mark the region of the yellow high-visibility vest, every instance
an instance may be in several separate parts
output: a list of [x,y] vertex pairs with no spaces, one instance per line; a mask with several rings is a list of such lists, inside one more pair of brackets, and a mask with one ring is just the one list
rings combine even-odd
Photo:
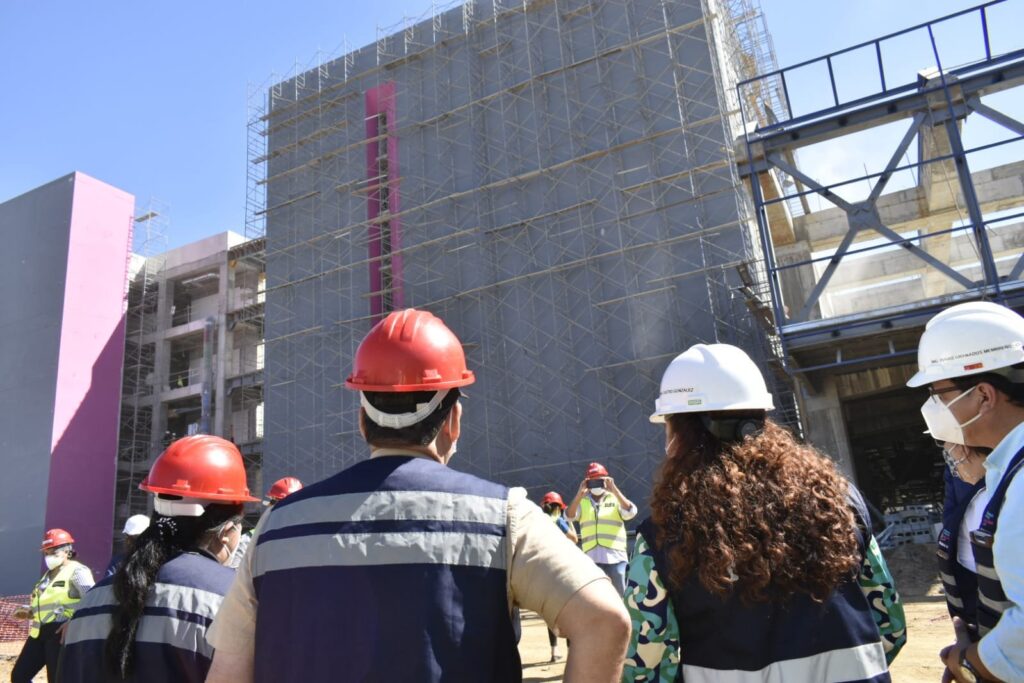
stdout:
[[41,588],[46,576],[42,577],[35,587],[30,598],[30,606],[32,613],[29,636],[33,638],[38,637],[41,625],[53,622],[61,618],[68,619],[74,614],[74,605],[79,601],[81,596],[73,598],[70,593],[72,577],[76,570],[84,565],[74,561],[67,561],[58,571],[56,575],[45,587]]
[[617,499],[612,494],[605,494],[597,504],[596,515],[594,506],[589,496],[583,498],[580,502],[580,526],[582,542],[582,549],[585,553],[599,545],[614,551],[627,552],[627,538],[625,524],[620,512]]

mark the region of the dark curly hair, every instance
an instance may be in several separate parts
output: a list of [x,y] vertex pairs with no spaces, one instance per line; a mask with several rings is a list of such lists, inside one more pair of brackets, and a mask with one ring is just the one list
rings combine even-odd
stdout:
[[798,443],[790,432],[767,420],[762,431],[739,442],[724,443],[712,434],[697,414],[679,414],[666,417],[675,436],[654,488],[651,503],[652,519],[657,527],[657,546],[667,556],[669,582],[678,587],[694,572],[705,590],[722,597],[736,596],[745,604],[785,600],[801,592],[822,603],[843,581],[852,578],[861,561],[854,514],[847,501],[848,484],[831,461],[811,447]]

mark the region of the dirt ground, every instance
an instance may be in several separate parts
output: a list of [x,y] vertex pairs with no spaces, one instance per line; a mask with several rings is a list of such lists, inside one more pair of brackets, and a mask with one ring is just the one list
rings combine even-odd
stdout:
[[[904,601],[908,622],[908,641],[891,668],[893,680],[897,683],[934,683],[941,678],[942,668],[937,656],[938,651],[952,640],[952,631],[934,566],[934,546],[904,546],[886,554],[887,558]],[[562,680],[564,671],[565,641],[560,639],[558,647],[563,659],[549,664],[550,654],[545,623],[536,615],[525,611],[522,617],[523,633],[520,650],[523,667],[523,680],[528,683],[544,683]],[[21,647],[20,643],[0,643],[0,682],[9,681],[10,671]],[[45,673],[35,677],[35,683],[46,683]]]

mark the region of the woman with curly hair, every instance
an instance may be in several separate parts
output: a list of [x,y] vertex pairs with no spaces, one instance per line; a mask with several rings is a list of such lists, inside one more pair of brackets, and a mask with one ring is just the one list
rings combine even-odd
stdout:
[[623,681],[772,681],[820,683],[889,681],[888,664],[905,642],[903,611],[884,561],[871,532],[865,505],[858,491],[844,479],[831,461],[764,417],[774,404],[758,368],[742,350],[725,344],[697,345],[675,358],[665,372],[652,421],[665,424],[666,458],[651,498],[652,516],[641,524],[627,576],[626,604],[634,625]]

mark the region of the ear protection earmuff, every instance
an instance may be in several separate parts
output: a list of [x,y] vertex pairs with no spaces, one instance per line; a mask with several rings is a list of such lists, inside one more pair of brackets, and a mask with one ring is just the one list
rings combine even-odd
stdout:
[[706,415],[701,415],[701,421],[706,430],[723,442],[734,443],[742,442],[745,438],[755,436],[764,429],[764,419],[752,417],[722,418],[712,418]]

